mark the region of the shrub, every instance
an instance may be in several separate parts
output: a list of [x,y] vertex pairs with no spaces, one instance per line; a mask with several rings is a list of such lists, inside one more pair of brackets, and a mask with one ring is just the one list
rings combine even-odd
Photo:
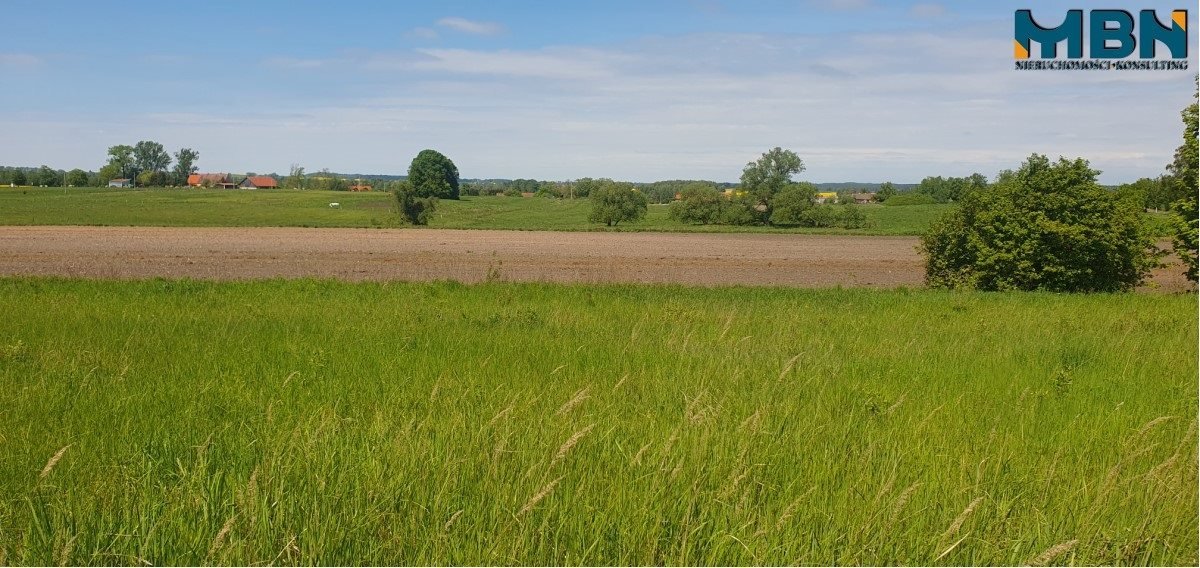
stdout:
[[803,225],[811,227],[824,228],[836,226],[837,218],[837,213],[832,205],[821,204],[823,205],[815,205],[804,211],[801,221]]
[[1136,204],[1098,186],[1095,172],[1084,159],[1052,161],[1035,153],[1015,172],[1004,172],[990,188],[963,193],[961,205],[934,223],[922,238],[922,250],[926,258],[926,279],[929,286],[949,288],[977,288],[985,290],[1033,290],[1099,292],[1128,290],[1136,286],[1157,262],[1151,237],[1146,234]]
[[694,184],[684,187],[681,191],[679,200],[670,204],[668,214],[670,218],[684,223],[705,224],[714,224],[721,221],[721,217],[726,201],[725,197],[713,187],[700,184]]
[[607,181],[598,188],[591,190],[589,198],[593,204],[588,221],[604,223],[608,226],[614,226],[623,221],[632,221],[640,219],[646,215],[648,204],[646,197],[629,184]]
[[814,207],[813,199],[816,193],[816,187],[807,183],[788,184],[775,195],[772,202],[771,223],[779,225],[791,225],[804,224],[806,212]]
[[399,182],[394,192],[397,212],[404,220],[413,225],[427,225],[436,207],[438,198],[434,197],[418,197],[412,185],[407,182]]
[[851,204],[842,205],[837,216],[837,225],[847,229],[857,229],[866,227],[867,223],[866,215],[859,206]]

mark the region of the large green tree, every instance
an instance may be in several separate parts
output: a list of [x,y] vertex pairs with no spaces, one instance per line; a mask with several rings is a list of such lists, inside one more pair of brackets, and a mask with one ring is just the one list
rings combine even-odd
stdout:
[[886,202],[887,200],[896,195],[896,187],[890,182],[883,182],[876,193],[876,201],[880,203]]
[[133,149],[133,158],[137,173],[140,174],[146,172],[157,174],[166,171],[170,165],[171,159],[170,154],[166,151],[161,143],[147,140],[137,142]]
[[45,165],[41,165],[30,177],[31,185],[38,186],[58,187],[63,185],[63,177],[61,173]]
[[108,162],[105,169],[101,169],[102,177],[111,176],[104,180],[106,182],[118,178],[132,179],[137,175],[138,171],[134,156],[134,147],[127,145],[116,145],[108,148]]
[[442,199],[459,199],[460,192],[459,179],[459,171],[455,165],[448,157],[432,149],[424,149],[411,162],[408,172],[408,181],[412,187],[415,197],[436,197]]
[[65,177],[65,185],[72,187],[83,187],[89,185],[89,177],[87,172],[81,169],[76,168],[67,173]]
[[604,180],[599,187],[592,190],[588,198],[591,202],[592,208],[588,218],[590,222],[604,223],[608,226],[615,226],[624,221],[634,221],[642,218],[646,215],[648,207],[647,197],[630,184],[614,182],[610,180]]
[[720,222],[723,209],[729,201],[711,183],[693,182],[682,187],[679,193],[679,199],[670,204],[668,213],[670,218],[689,224],[715,224]]
[[1097,185],[1097,173],[1084,159],[1050,161],[1046,156],[1034,154],[1015,172],[1006,171],[986,190],[965,192],[959,206],[933,224],[921,240],[926,260],[926,280],[933,287],[993,290],[1033,290],[1095,292],[1124,291],[1138,285],[1157,261],[1153,240],[1143,227],[1139,205]]
[[190,148],[183,148],[175,153],[175,161],[176,165],[173,169],[173,183],[182,186],[187,185],[187,180],[190,175],[196,173],[197,169],[195,163],[199,157],[199,152]]
[[746,165],[741,176],[741,189],[753,197],[754,205],[749,213],[761,222],[766,223],[771,219],[772,203],[774,196],[791,182],[792,176],[803,171],[805,167],[800,157],[792,151],[776,147],[766,152],[757,160]]
[[1198,194],[1200,190],[1198,178],[1198,162],[1200,158],[1198,116],[1198,106],[1196,101],[1182,111],[1182,118],[1185,125],[1182,145],[1176,151],[1173,162],[1167,167],[1170,174],[1167,183],[1175,188],[1174,193],[1183,196],[1171,206],[1178,216],[1174,233],[1174,248],[1186,266],[1186,276],[1193,281],[1197,281],[1198,267],[1198,250],[1200,243],[1200,207],[1198,203]]

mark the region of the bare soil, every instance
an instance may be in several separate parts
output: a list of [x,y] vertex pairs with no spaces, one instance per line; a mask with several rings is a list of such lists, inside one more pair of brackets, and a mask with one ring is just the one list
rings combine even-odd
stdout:
[[[214,280],[311,277],[351,280],[455,280],[465,282],[492,280],[603,283],[673,283],[703,285],[769,285],[811,287],[920,287],[923,282],[923,267],[915,237],[741,234],[621,233],[374,229],[94,227],[56,226],[52,227],[0,227],[0,275],[49,275],[75,277],[130,279],[153,277],[210,279]],[[1178,265],[1157,271],[1146,290],[1175,291],[1190,289]]]

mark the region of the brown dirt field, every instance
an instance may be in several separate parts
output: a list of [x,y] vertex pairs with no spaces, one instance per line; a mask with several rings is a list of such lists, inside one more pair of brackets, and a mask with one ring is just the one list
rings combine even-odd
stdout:
[[[921,287],[923,268],[915,237],[733,234],[540,232],[502,231],[267,228],[57,227],[0,227],[0,275],[48,275],[74,277],[129,279],[155,277],[210,279],[214,280],[309,277],[351,280],[454,280],[472,282],[494,279],[513,281],[657,283],[712,285],[769,285],[811,287]],[[1147,290],[1170,291],[1189,289],[1177,266],[1157,271]]]

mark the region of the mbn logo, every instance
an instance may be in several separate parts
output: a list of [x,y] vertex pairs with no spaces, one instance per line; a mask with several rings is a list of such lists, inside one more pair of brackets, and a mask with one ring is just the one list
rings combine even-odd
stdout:
[[[1154,59],[1158,42],[1165,45],[1174,59],[1186,59],[1188,55],[1187,30],[1188,10],[1173,10],[1167,25],[1162,24],[1153,9],[1141,10],[1137,20],[1137,37],[1135,38],[1135,19],[1128,11],[1109,9],[1091,10],[1088,16],[1089,46],[1089,57],[1096,59],[1121,59],[1131,56],[1136,49],[1140,59]],[[1015,11],[1015,34],[1014,55],[1015,59],[1028,59],[1032,51],[1031,41],[1040,44],[1040,57],[1044,59],[1057,58],[1057,43],[1066,40],[1067,59],[1083,59],[1084,35],[1084,11],[1079,9],[1069,10],[1063,22],[1056,27],[1043,27],[1034,20],[1030,9]]]

